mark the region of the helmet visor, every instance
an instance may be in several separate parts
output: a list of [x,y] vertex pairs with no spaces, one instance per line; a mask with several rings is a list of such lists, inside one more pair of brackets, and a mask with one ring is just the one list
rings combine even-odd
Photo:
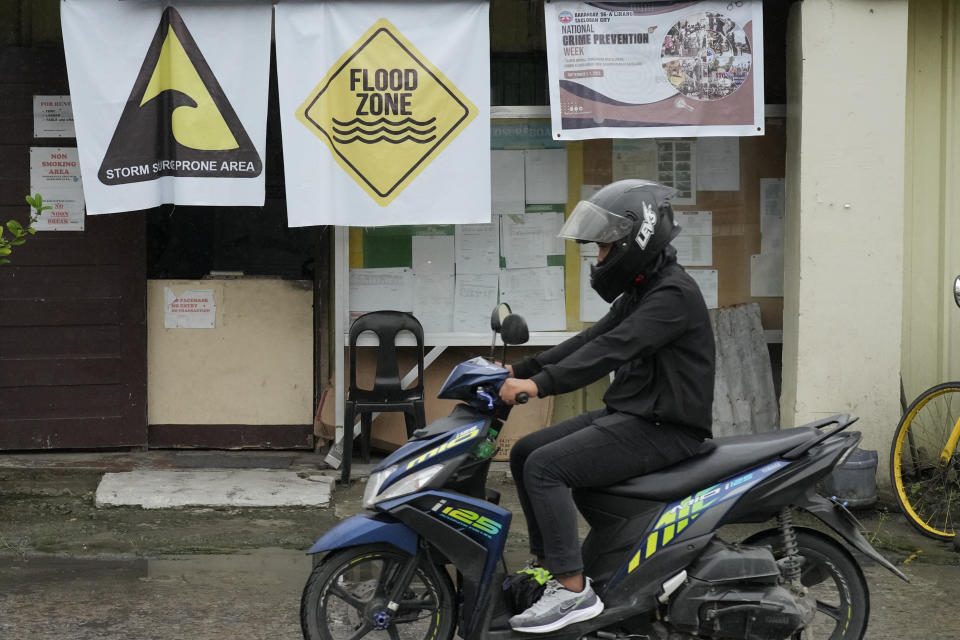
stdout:
[[558,233],[559,237],[586,242],[611,243],[623,237],[631,230],[633,223],[631,219],[611,212],[592,202],[584,200],[578,203]]

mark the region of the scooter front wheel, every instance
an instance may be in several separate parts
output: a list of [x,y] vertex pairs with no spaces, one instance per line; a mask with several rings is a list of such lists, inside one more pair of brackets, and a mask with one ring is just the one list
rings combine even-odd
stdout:
[[397,580],[412,557],[390,545],[375,544],[353,547],[331,553],[315,566],[305,587],[301,602],[301,625],[305,640],[358,640],[363,637],[372,640],[450,640],[455,632],[454,593],[452,583],[443,567],[434,566],[425,560],[419,562],[407,586],[403,588],[394,612],[388,605]]

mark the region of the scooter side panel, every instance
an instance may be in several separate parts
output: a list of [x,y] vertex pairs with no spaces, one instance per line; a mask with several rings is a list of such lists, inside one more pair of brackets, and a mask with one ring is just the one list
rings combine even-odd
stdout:
[[336,525],[317,540],[307,553],[311,554],[365,544],[378,543],[388,543],[412,555],[417,552],[418,535],[406,525],[400,522],[366,514],[358,514]]
[[665,505],[661,502],[655,502],[633,497],[615,495],[590,489],[577,489],[572,492],[578,509],[590,526],[590,530],[583,543],[581,549],[585,572],[593,579],[594,588],[601,592],[622,567],[625,558],[649,529],[652,520],[660,516]]
[[843,433],[820,444],[809,454],[791,462],[778,473],[769,476],[751,486],[749,493],[743,500],[739,500],[724,517],[724,523],[755,522],[763,522],[786,506],[798,504],[810,488],[832,471],[837,461],[847,449],[855,445],[859,438],[859,434],[853,433]]
[[659,518],[653,521],[652,527],[635,546],[622,570],[609,582],[611,587],[638,571],[645,576],[644,566],[650,559],[670,548],[681,547],[696,538],[710,534],[724,522],[724,517],[746,492],[765,479],[791,464],[785,461],[777,460],[712,486],[666,506]]
[[427,438],[418,440],[409,440],[398,449],[387,456],[374,470],[375,471],[386,468],[408,458],[418,452],[424,453],[442,444],[449,439],[451,433],[476,425],[482,428],[483,424],[488,421],[488,417],[465,410],[458,411],[459,407],[454,409],[457,415],[446,416],[432,423],[428,428],[432,427],[441,422],[447,424],[447,428]]
[[[448,432],[428,442],[432,445],[429,449],[423,448],[404,454],[400,459],[397,470],[386,478],[380,488],[381,492],[407,475],[413,470],[424,468],[430,464],[437,464],[445,462],[455,457],[466,454],[479,440],[485,432],[488,421],[484,420],[479,420]],[[403,449],[394,452],[388,460],[394,459]],[[416,453],[421,454],[411,459],[406,459]],[[385,468],[385,463],[381,463],[378,468]],[[409,446],[414,443],[409,443],[404,446]]]
[[511,519],[511,513],[492,503],[452,492],[431,491],[380,504],[434,546],[452,562],[464,577],[463,600],[471,605],[464,608],[461,635],[469,640],[481,633],[493,589],[500,587],[492,582],[505,545]]

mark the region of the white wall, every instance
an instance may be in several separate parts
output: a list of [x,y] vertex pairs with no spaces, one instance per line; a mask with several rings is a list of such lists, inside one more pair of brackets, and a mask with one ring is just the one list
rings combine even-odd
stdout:
[[[903,241],[905,82],[908,0],[806,0],[793,6],[788,37],[788,80],[787,207],[788,225],[785,256],[784,361],[781,413],[786,427],[843,411],[861,417],[856,427],[864,433],[863,448],[876,449],[885,460],[900,413],[899,398]],[[881,482],[886,482],[886,465],[880,465]]]
[[[147,293],[148,343],[148,423],[153,424],[313,424],[313,393],[312,282],[259,278],[246,279],[176,280],[149,280]],[[214,290],[217,326],[213,329],[164,329],[164,289],[169,287],[176,295],[188,290]]]

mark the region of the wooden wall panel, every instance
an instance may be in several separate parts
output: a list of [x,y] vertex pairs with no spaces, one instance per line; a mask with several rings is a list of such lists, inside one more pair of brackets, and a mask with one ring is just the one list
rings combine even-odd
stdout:
[[75,356],[63,356],[55,358],[18,358],[15,362],[0,360],[0,375],[0,388],[14,388],[23,390],[33,387],[39,387],[63,385],[75,385],[81,387],[119,383],[123,378],[122,372],[124,364],[120,356],[96,357],[84,354]]
[[[0,266],[0,449],[103,448],[146,446],[145,220],[142,211],[102,216],[87,216],[84,232],[39,232],[14,251],[11,265]],[[63,53],[59,47],[11,48],[0,50],[0,224],[12,219],[26,222],[29,210],[23,197],[29,193],[29,147],[76,147],[75,139],[33,139],[33,95],[67,95],[68,89]]]

